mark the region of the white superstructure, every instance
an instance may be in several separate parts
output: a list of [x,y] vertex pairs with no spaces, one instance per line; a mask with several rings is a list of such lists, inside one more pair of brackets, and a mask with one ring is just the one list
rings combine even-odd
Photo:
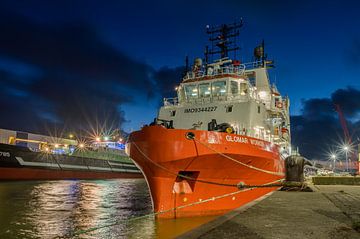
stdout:
[[281,96],[275,85],[270,84],[268,69],[272,67],[273,63],[267,60],[264,51],[264,43],[254,49],[255,62],[242,64],[236,60],[232,60],[226,55],[229,50],[227,37],[234,36],[229,33],[232,29],[236,29],[239,25],[227,26],[212,30],[207,33],[222,33],[213,39],[221,50],[217,52],[207,52],[211,54],[221,53],[222,58],[210,64],[203,64],[201,59],[196,59],[192,68],[185,73],[181,83],[176,89],[177,98],[164,98],[164,104],[159,111],[156,124],[162,123],[169,128],[220,131],[253,137],[278,144],[284,156],[291,153],[290,144],[290,127],[289,110],[290,102],[288,98]]

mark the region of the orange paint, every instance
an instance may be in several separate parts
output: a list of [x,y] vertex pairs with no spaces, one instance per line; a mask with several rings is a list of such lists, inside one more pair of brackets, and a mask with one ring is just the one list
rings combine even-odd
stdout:
[[[175,129],[167,129],[162,126],[145,126],[139,131],[133,132],[130,136],[127,146],[127,151],[131,157],[141,169],[149,185],[155,212],[167,211],[157,216],[163,218],[173,218],[222,214],[239,207],[277,189],[276,187],[268,188],[257,188],[249,190],[240,190],[234,187],[215,185],[178,177],[178,174],[197,179],[216,183],[235,184],[242,182],[249,185],[261,185],[273,182],[283,178],[284,166],[279,154],[278,146],[262,140],[244,136],[210,131]],[[188,140],[185,135],[189,132],[194,132],[196,140]],[[254,169],[240,164],[240,163],[248,165],[261,170]],[[276,172],[273,175],[264,171]],[[229,159],[218,153],[226,155]]]

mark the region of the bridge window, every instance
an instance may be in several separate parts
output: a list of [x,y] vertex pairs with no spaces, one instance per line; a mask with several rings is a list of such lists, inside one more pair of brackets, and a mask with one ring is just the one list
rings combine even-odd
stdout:
[[231,94],[236,95],[239,93],[239,89],[238,82],[236,81],[231,81],[230,84],[230,88]]
[[178,96],[180,102],[181,101],[185,99],[185,95],[184,88],[180,86],[178,89],[177,94],[178,92]]
[[186,85],[185,88],[185,92],[187,99],[191,99],[198,98],[198,92],[197,85]]
[[226,113],[228,113],[232,112],[233,108],[232,104],[231,106],[227,106],[226,109]]
[[226,81],[217,81],[212,83],[212,88],[213,96],[222,96],[226,94]]
[[199,97],[210,97],[211,93],[211,90],[210,83],[202,83],[204,84],[199,84]]
[[241,82],[240,85],[240,94],[243,95],[247,95],[248,90],[248,86],[246,82]]

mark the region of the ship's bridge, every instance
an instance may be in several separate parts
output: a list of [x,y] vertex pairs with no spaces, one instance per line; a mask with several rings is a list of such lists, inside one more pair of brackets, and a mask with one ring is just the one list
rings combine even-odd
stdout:
[[[182,104],[187,103],[194,104],[209,103],[215,101],[243,100],[248,100],[249,95],[252,91],[247,80],[245,78],[223,77],[221,78],[210,79],[193,82],[183,83],[179,86],[177,90],[178,96],[178,103]],[[169,102],[169,99],[165,99],[164,105],[176,103],[174,102]]]
[[242,64],[226,59],[225,61],[218,62],[211,64],[204,68],[199,66],[199,68],[195,70],[187,72],[183,79],[182,83],[176,88],[178,97],[174,98],[164,98],[164,106],[183,104],[196,104],[209,103],[217,101],[248,101],[250,98],[259,101],[265,101],[263,94],[259,94],[254,76],[255,74],[252,70],[256,71],[259,70],[260,62],[254,62]]

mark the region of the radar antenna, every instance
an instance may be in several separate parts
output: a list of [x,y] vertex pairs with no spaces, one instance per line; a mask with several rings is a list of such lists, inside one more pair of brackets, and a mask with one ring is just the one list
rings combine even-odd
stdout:
[[[236,44],[236,37],[239,36],[239,29],[243,26],[243,22],[241,19],[240,22],[236,22],[231,24],[225,24],[218,26],[213,26],[211,28],[208,24],[206,27],[206,33],[210,35],[209,40],[211,43],[212,41],[212,46],[210,50],[207,48],[205,52],[205,58],[208,59],[208,55],[220,54],[222,60],[222,58],[224,58],[228,57],[228,53],[232,51],[236,52],[236,51],[240,49]],[[215,49],[215,46],[219,48],[220,49]]]

